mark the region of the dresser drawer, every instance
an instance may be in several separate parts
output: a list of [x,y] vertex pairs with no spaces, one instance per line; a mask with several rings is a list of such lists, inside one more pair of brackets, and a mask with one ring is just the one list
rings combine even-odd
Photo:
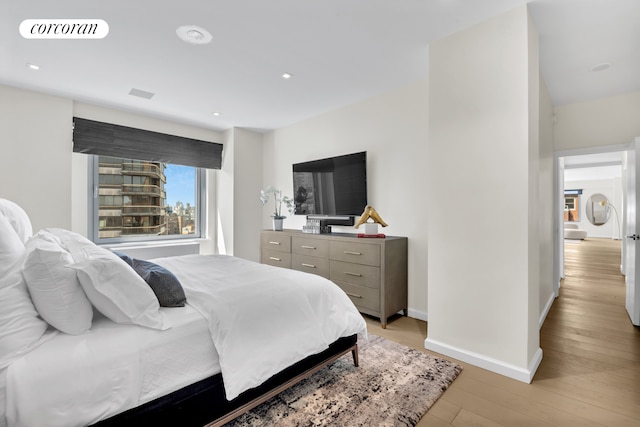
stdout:
[[380,294],[379,290],[344,282],[335,282],[339,287],[343,289],[359,310],[360,309],[364,308],[375,312],[380,312]]
[[330,241],[330,259],[335,260],[375,266],[380,266],[380,246],[376,244],[368,244],[355,242],[335,241]]
[[300,237],[292,237],[292,253],[325,258],[329,258],[329,241],[324,239],[319,239]]
[[380,289],[380,269],[376,267],[344,262],[340,261],[330,260],[330,279],[335,282],[342,282],[354,284],[378,290]]
[[329,279],[330,274],[329,261],[327,258],[321,258],[296,254],[292,254],[291,268],[297,270],[312,273]]
[[263,249],[261,252],[261,263],[286,268],[291,268],[291,254],[279,251],[280,250]]
[[291,238],[289,235],[278,232],[263,232],[261,236],[261,246],[262,250],[271,250],[283,252],[291,252]]

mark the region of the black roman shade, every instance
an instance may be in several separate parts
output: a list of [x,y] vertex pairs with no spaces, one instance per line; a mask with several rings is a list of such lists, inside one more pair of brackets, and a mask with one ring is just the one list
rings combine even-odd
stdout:
[[79,153],[101,155],[149,161],[155,161],[211,169],[221,169],[223,144],[221,144],[133,128],[74,117],[73,142],[73,151]]

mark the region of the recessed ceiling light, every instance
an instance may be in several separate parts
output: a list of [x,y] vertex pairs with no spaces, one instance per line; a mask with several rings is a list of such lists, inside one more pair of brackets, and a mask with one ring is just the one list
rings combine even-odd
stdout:
[[287,79],[289,79],[294,76],[293,75],[289,73],[283,73],[282,76],[282,78]]
[[611,67],[612,64],[607,62],[603,62],[605,63],[600,63],[593,66],[591,69],[592,72],[597,72],[605,70]]
[[41,68],[38,65],[30,63],[28,63],[26,64],[27,68],[28,68],[32,70],[38,70]]
[[213,112],[212,114],[215,116],[219,116],[222,114],[219,112]]
[[212,36],[206,29],[193,25],[184,25],[177,28],[176,33],[179,38],[184,41],[188,43],[195,44],[206,44],[212,41]]

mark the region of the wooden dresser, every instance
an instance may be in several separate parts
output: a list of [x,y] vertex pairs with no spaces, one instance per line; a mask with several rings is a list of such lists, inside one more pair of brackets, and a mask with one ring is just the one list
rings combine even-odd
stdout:
[[296,230],[273,231],[263,230],[261,236],[261,263],[308,272],[328,278],[341,287],[352,300],[360,312],[380,318],[382,327],[386,328],[388,317],[400,311],[407,315],[407,238],[391,236],[384,238],[358,238],[356,234],[342,233],[318,234],[306,234]]

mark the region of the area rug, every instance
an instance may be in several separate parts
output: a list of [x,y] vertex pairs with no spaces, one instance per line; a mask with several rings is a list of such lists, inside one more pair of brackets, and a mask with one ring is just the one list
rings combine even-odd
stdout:
[[369,334],[369,343],[359,343],[359,367],[355,367],[350,353],[288,390],[278,395],[226,425],[228,427],[249,427],[272,426],[282,427],[323,426],[383,426],[387,427],[406,426],[413,427],[449,386],[461,371],[461,366],[374,335]]

